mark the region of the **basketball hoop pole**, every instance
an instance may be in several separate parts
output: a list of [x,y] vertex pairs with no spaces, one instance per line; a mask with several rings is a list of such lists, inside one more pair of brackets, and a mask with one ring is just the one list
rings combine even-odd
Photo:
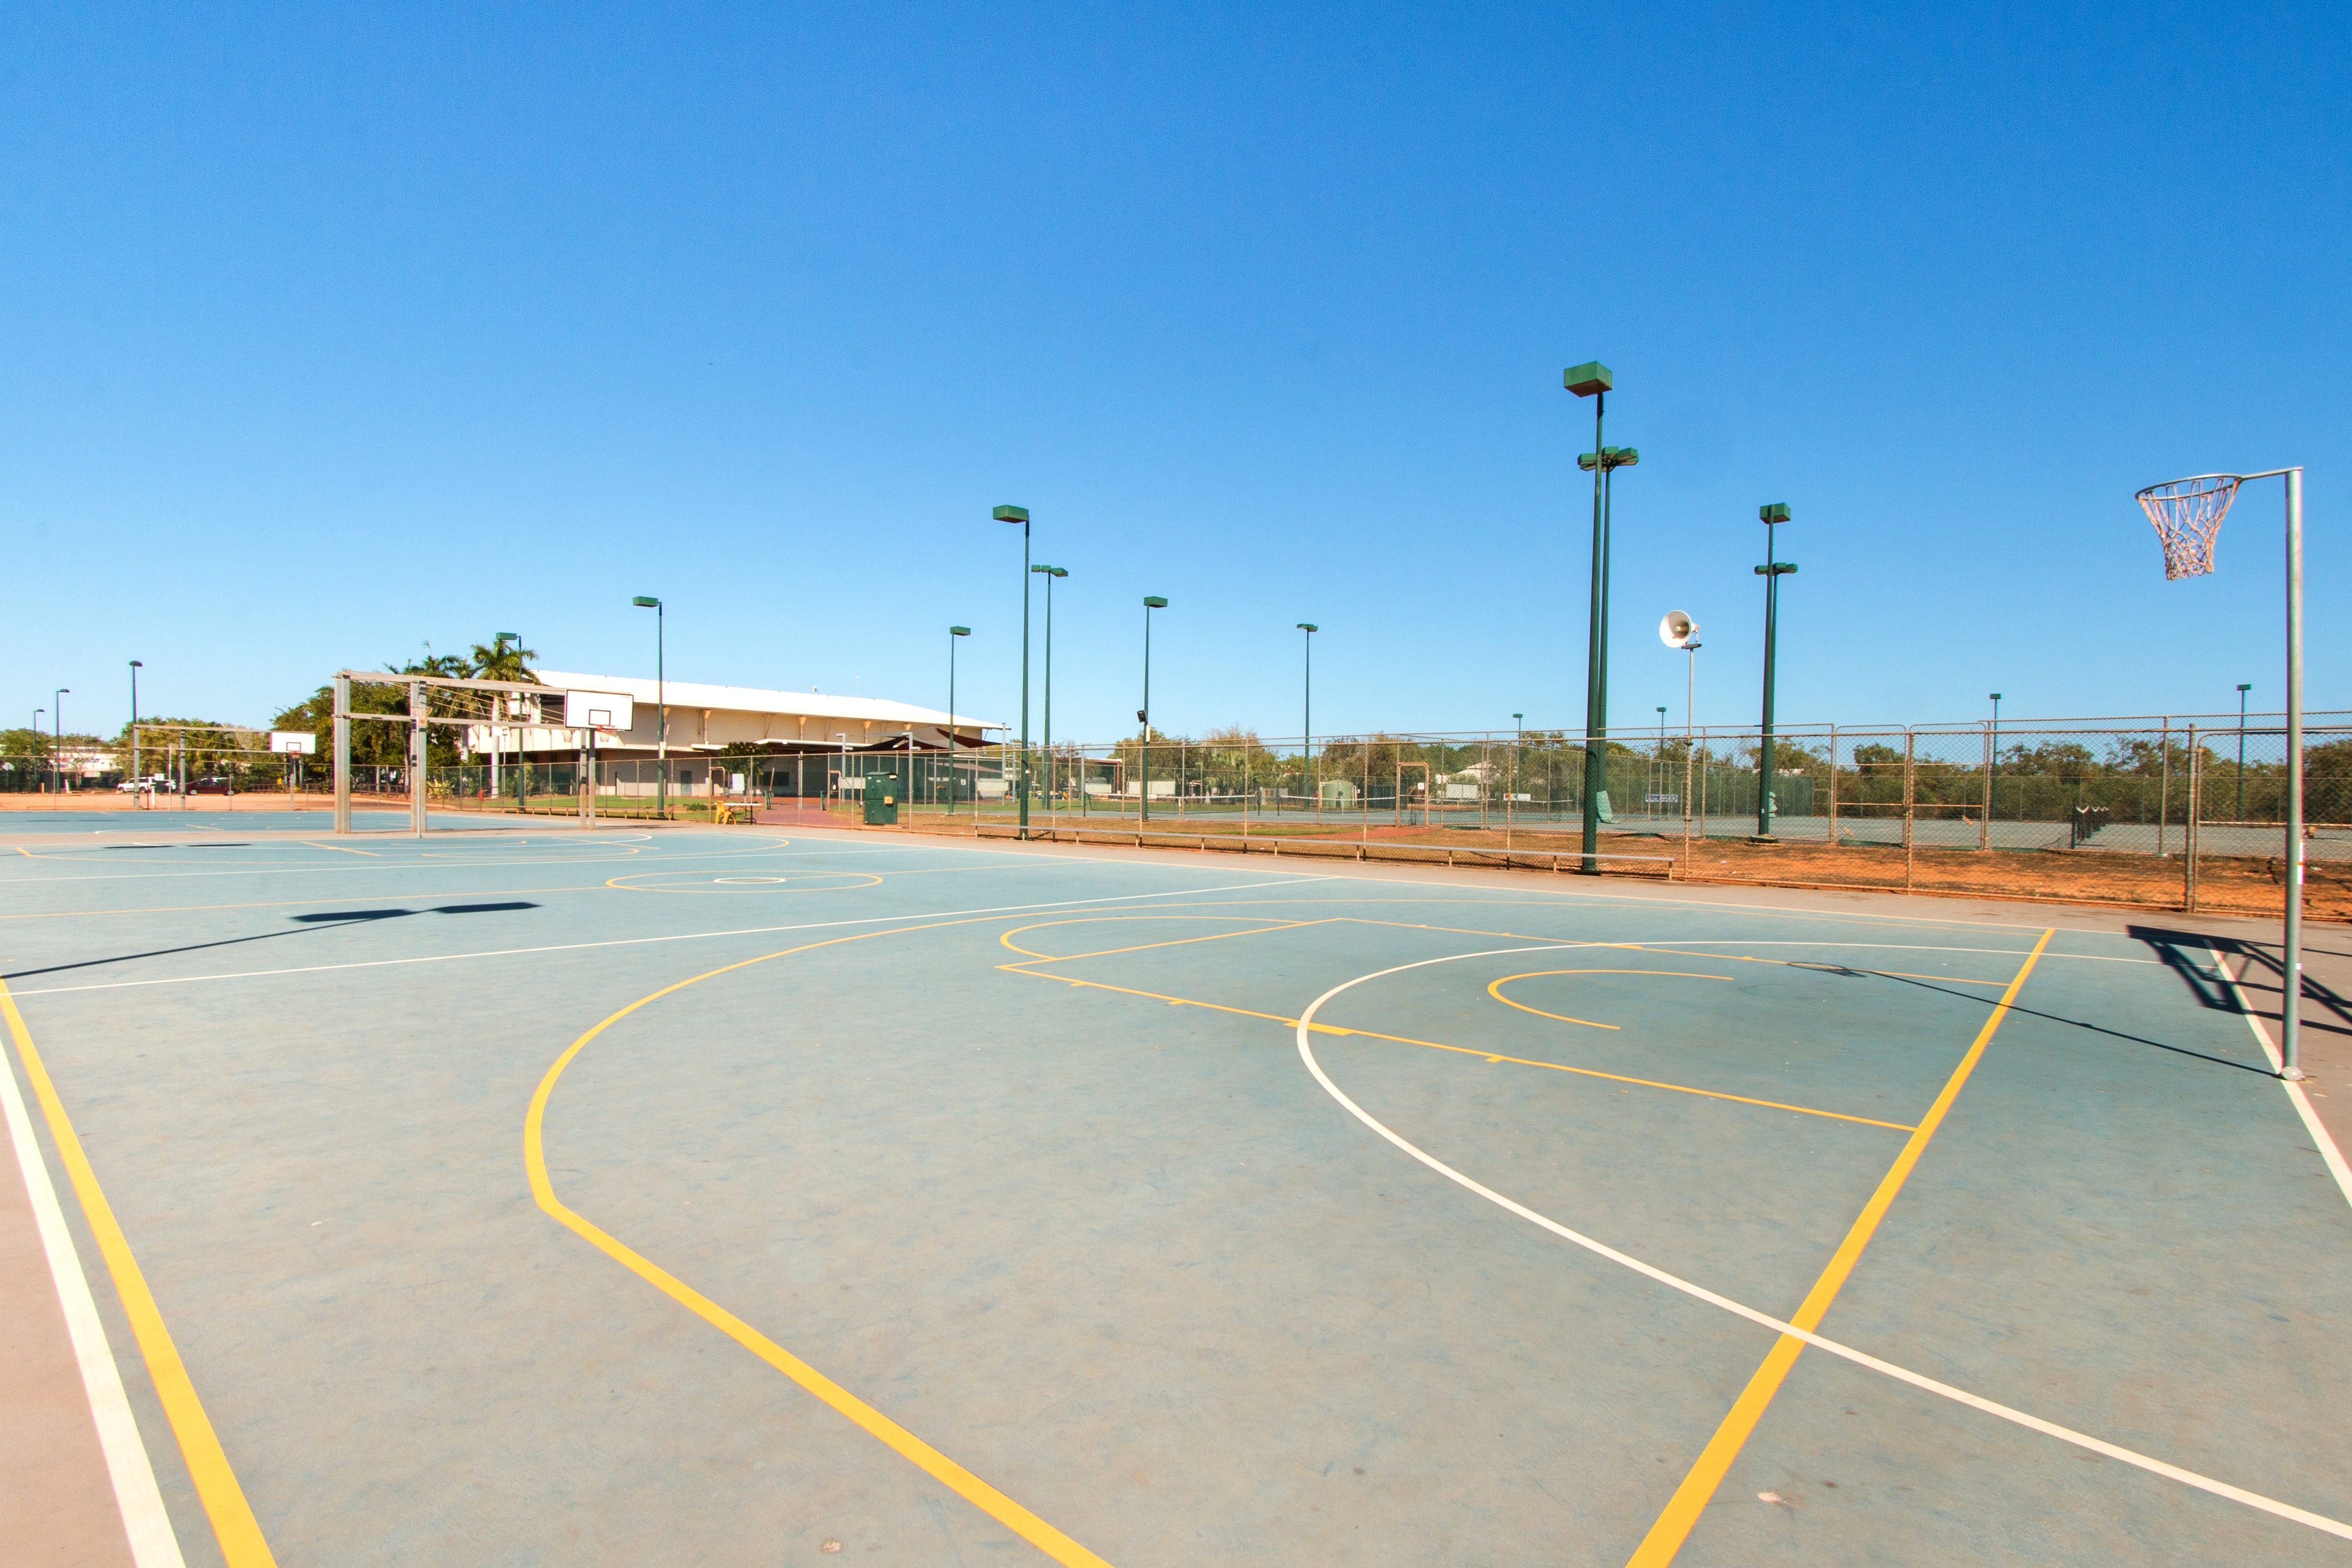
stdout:
[[2287,601],[2287,668],[2286,680],[2288,774],[2286,869],[2288,884],[2284,908],[2282,1000],[2282,1076],[2294,1081],[2305,1076],[2299,1063],[2300,1009],[2303,988],[2302,938],[2301,929],[2305,876],[2304,819],[2302,561],[2302,466],[2276,471],[2284,482],[2285,504]]
[[[2235,487],[2253,479],[2281,477],[2284,486],[2286,606],[2286,718],[2287,779],[2284,832],[2280,1057],[2282,1078],[2297,1082],[2305,1076],[2300,1066],[2300,1009],[2303,992],[2302,920],[2305,876],[2304,775],[2302,682],[2303,671],[2302,467],[2298,465],[2245,475],[2205,475],[2147,488],[2139,495],[2153,521],[2165,510],[2163,499],[2149,500],[2152,492],[2211,481]],[[2200,573],[2211,570],[2210,536],[2221,520],[2216,514],[2206,529],[2207,541],[2201,562],[2187,570]],[[2166,532],[2168,576],[2174,575],[2173,535]]]

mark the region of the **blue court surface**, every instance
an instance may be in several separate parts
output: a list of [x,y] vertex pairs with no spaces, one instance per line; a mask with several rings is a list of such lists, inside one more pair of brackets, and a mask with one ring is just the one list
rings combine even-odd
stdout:
[[0,864],[14,1067],[65,1200],[173,1530],[189,1563],[1604,1564],[2310,1563],[2352,1561],[2352,1206],[2233,989],[2236,960],[2183,931],[1946,918],[1920,901],[1775,905],[1568,878],[1270,868],[1258,862],[762,829],[326,835],[241,814],[208,828],[8,822]]

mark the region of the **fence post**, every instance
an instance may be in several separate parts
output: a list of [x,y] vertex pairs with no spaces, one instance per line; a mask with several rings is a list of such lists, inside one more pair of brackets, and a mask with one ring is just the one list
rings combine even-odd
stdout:
[[1915,841],[1916,794],[1915,735],[1906,728],[1904,756],[1903,844],[1905,854],[1905,889],[1907,894],[1912,890]]
[[2194,721],[2188,726],[2189,778],[2185,831],[2183,906],[2186,911],[2194,913],[2197,908],[2197,860],[2199,845],[2200,788],[2201,781],[2201,767]]
[[2169,733],[2168,717],[2163,722],[2159,737],[2160,764],[2159,820],[2156,853],[2162,859],[2166,852],[2168,815],[2169,762]]
[[1830,727],[1828,790],[1829,794],[1828,819],[1828,841],[1831,848],[1838,845],[1838,821],[1836,787],[1838,773],[1837,760],[1838,757],[1836,728],[1833,723]]

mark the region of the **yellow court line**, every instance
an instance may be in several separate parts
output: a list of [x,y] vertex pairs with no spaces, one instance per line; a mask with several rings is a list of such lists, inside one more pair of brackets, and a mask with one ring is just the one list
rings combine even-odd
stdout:
[[155,1391],[178,1441],[193,1483],[211,1521],[227,1568],[274,1568],[274,1559],[140,1268],[51,1081],[12,994],[0,980],[0,1008],[97,1244],[110,1269],[122,1307],[145,1359]]
[[862,933],[809,944],[720,967],[656,990],[610,1015],[575,1040],[550,1067],[532,1096],[525,1120],[524,1150],[530,1186],[542,1209],[618,1262],[717,1328],[883,1443],[1066,1568],[1111,1568],[1103,1559],[797,1357],[740,1318],[565,1206],[555,1195],[545,1165],[543,1126],[546,1109],[558,1079],[583,1049],[611,1026],[656,1000],[706,979],[766,961],[849,942],[1002,918],[983,916]]
[[[2007,1014],[2056,929],[2047,928],[2020,967],[1942,1090],[1897,1156],[1790,1322],[1809,1333],[1817,1328]],[[1628,1563],[1628,1568],[1662,1568],[1672,1563],[1803,1348],[1803,1341],[1784,1333],[1776,1342]]]
[[370,858],[382,858],[378,852],[370,852],[346,846],[320,843],[311,841],[296,841],[305,847],[309,847],[364,856]]
[[1045,922],[1013,929],[1000,936],[1000,944],[1013,952],[1024,954],[1032,962],[1060,962],[1151,950],[1159,948],[1297,928],[1303,926],[1331,923],[1328,920],[1285,921],[1252,929],[1076,954],[1057,956],[1039,954],[1013,944],[1010,937],[1035,930],[1071,925],[1122,920],[1163,919],[1248,920],[1252,915],[1138,915],[1087,917]]
[[1504,977],[1490,983],[1486,989],[1491,998],[1506,1005],[1534,1015],[1600,1029],[1619,1030],[1621,1026],[1581,1019],[1540,1009],[1515,1001],[1502,994],[1500,987],[1517,979],[1570,974],[1651,974],[1727,982],[1729,977],[1690,973],[1643,969],[1593,968],[1590,969],[1562,969],[1531,972]]
[[[1343,1028],[1317,1021],[1308,1025],[1309,1032],[1336,1036],[1359,1036],[1477,1057],[1492,1063],[1507,1062],[1615,1082],[1908,1132],[1910,1125],[1585,1068],[1505,1055],[1478,1049],[1393,1035],[1368,1030]],[[1299,1019],[1269,1013],[1040,972],[1024,966],[1008,964],[997,967],[1004,971],[1054,980],[1081,988],[1097,988],[1162,1001],[1173,1005],[1195,1007],[1276,1022],[1296,1030]]]

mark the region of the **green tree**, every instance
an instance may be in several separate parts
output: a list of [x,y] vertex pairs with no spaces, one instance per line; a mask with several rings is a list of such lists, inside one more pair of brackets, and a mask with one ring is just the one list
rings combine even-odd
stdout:
[[510,644],[501,639],[489,645],[473,643],[468,672],[473,678],[518,684],[541,684],[529,666],[530,662],[539,657],[536,651],[522,648],[519,643]]

